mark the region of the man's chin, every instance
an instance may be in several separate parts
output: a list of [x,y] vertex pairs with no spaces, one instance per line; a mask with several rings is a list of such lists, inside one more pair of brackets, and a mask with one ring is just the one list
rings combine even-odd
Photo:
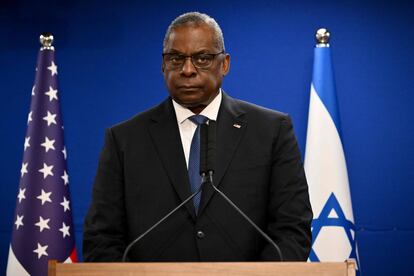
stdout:
[[212,97],[206,99],[207,94],[201,93],[192,93],[188,91],[187,91],[183,93],[179,93],[179,97],[173,97],[173,98],[176,102],[182,106],[190,109],[193,108],[200,107],[204,107],[208,105],[215,97],[217,95],[211,96]]
[[176,102],[183,107],[188,109],[197,114],[203,110],[208,104],[201,103],[200,101],[191,101],[187,99],[178,99],[174,98],[175,103]]
[[179,101],[175,100],[177,103],[186,108],[190,108],[189,109],[201,106],[206,106],[206,104],[203,104],[199,102],[185,101]]
[[202,104],[202,100],[200,98],[193,94],[187,94],[185,95],[181,94],[180,97],[174,97],[173,99],[179,104],[183,106],[188,108],[190,107],[194,107],[199,105]]

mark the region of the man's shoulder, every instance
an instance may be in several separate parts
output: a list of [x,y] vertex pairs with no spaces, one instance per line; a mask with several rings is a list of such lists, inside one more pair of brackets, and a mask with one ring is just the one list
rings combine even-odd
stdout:
[[142,128],[147,128],[152,121],[157,119],[162,112],[167,108],[169,104],[169,100],[167,99],[159,104],[136,114],[130,118],[111,126],[110,129],[114,132],[120,133],[129,132],[132,130],[142,130]]
[[270,121],[279,120],[284,120],[289,118],[289,114],[276,110],[265,107],[246,101],[234,98],[227,96],[226,101],[230,109],[235,109],[242,113],[245,113],[247,117],[251,119],[266,120],[272,120]]

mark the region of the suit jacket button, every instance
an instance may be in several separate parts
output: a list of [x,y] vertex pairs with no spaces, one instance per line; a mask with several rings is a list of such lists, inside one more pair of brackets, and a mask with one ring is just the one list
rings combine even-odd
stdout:
[[199,232],[198,230],[196,236],[197,234],[197,238],[202,239],[206,236],[205,235],[204,232],[199,230]]

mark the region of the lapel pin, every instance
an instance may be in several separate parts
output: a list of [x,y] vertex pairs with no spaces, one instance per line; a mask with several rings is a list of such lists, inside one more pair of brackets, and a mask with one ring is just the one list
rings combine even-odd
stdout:
[[233,127],[240,129],[241,127],[241,125],[236,123],[232,125],[234,126]]

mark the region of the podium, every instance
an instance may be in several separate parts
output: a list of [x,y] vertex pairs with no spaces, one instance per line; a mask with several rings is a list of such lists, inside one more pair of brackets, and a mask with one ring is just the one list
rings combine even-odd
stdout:
[[330,276],[355,276],[356,266],[355,261],[351,259],[344,262],[331,262],[319,263],[297,262],[212,262],[186,263],[169,263],[165,262],[159,263],[58,263],[53,260],[49,260],[48,275],[53,276],[69,275],[74,276],[80,275],[87,276],[115,275],[120,276],[126,275],[165,276],[189,276],[193,275],[214,276],[241,276],[245,275],[262,276],[274,275],[303,276],[319,276],[323,275]]

